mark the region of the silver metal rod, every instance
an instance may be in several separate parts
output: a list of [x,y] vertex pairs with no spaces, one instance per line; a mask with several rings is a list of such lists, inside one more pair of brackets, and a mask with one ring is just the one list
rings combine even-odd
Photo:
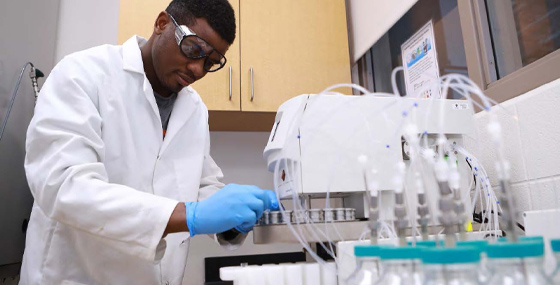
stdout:
[[17,92],[19,88],[21,81],[22,77],[27,66],[29,65],[33,68],[34,68],[33,64],[30,62],[26,62],[23,66],[19,75],[9,103],[6,114],[5,115],[0,128],[0,140],[2,139],[6,126],[9,117],[16,97],[17,96]]
[[250,68],[250,76],[251,90],[251,94],[250,101],[252,102],[254,99],[254,89],[253,72],[253,68]]
[[37,101],[37,100],[40,90],[38,85],[37,76],[37,70],[32,65],[30,75],[34,92],[35,100],[35,104]]
[[232,66],[229,66],[229,99],[231,102],[232,98]]

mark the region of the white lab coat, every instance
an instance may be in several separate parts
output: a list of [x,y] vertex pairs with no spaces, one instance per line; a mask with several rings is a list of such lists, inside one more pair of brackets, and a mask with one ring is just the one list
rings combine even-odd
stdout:
[[198,94],[189,86],[179,93],[171,115],[166,136],[162,140],[162,124],[151,86],[145,75],[139,46],[146,40],[134,36],[122,46],[104,45],[67,56],[52,71],[42,89],[27,133],[25,169],[30,188],[35,199],[28,229],[20,284],[181,284],[186,265],[189,241],[187,233],[171,234],[161,239],[170,215],[179,201],[194,201],[206,198],[224,185],[219,182],[222,173],[209,154],[208,111]]

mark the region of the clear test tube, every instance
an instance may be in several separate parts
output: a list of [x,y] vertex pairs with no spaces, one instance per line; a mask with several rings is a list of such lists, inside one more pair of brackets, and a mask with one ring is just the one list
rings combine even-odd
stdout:
[[306,222],[305,215],[306,215],[306,211],[305,210],[301,210],[299,211],[293,211],[292,216],[292,220],[291,218],[292,223],[296,223],[301,224]]
[[334,209],[335,214],[334,217],[336,221],[344,221],[346,219],[345,214],[345,209],[343,208],[338,208]]
[[269,224],[280,224],[282,223],[282,219],[281,212],[279,211],[273,211],[269,213]]
[[304,277],[304,285],[315,285],[320,284],[321,280],[321,271],[320,267],[318,263],[310,263],[303,265],[304,267],[303,275]]
[[243,272],[243,268],[236,266],[233,266],[229,267],[224,267],[220,268],[220,279],[224,280],[225,281],[231,281],[235,282],[232,284],[240,284],[242,278]]
[[266,225],[270,224],[270,212],[264,212],[261,218],[261,225]]
[[347,221],[351,221],[355,220],[355,209],[351,208],[346,208],[345,211],[345,220]]
[[329,222],[334,221],[334,209],[330,208],[325,208],[324,210],[323,208],[324,216],[324,221]]
[[337,285],[338,281],[337,276],[337,271],[336,264],[333,262],[327,262],[327,263],[323,265],[320,267],[321,275],[321,282],[318,284],[325,285]]
[[315,223],[323,221],[323,211],[320,209],[312,209],[308,211],[309,217],[311,221]]
[[295,285],[303,285],[304,280],[304,274],[303,269],[304,265],[300,264],[282,264],[283,269],[284,273],[284,284]]
[[285,223],[284,224],[288,223],[288,221],[292,222],[292,215],[293,211],[291,210],[286,210],[282,212],[282,219],[281,223]]
[[258,276],[260,283],[257,284],[283,285],[286,284],[284,276],[283,267],[283,266],[275,264],[276,265],[263,265],[264,270],[262,271],[263,275]]
[[[245,268],[247,273],[248,281],[247,285],[262,285],[262,280],[264,275],[267,273],[265,269],[261,266],[251,266]],[[277,283],[274,285],[278,284],[279,285],[284,283]],[[273,284],[275,283],[271,283],[269,284]]]

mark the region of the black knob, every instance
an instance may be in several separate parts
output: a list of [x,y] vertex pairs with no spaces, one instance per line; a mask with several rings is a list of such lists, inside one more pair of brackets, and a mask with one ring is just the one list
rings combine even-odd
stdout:
[[44,73],[38,69],[36,67],[35,71],[36,69],[36,74],[37,78],[41,78],[44,77]]

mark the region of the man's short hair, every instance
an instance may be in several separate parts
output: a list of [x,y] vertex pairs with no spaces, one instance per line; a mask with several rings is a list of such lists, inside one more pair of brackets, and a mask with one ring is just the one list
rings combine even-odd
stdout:
[[209,24],[211,28],[217,32],[219,36],[231,45],[235,39],[236,29],[235,17],[233,9],[229,2],[226,0],[173,0],[169,5],[165,11],[169,13],[177,20],[179,24],[190,25],[194,24],[196,18],[205,18]]

